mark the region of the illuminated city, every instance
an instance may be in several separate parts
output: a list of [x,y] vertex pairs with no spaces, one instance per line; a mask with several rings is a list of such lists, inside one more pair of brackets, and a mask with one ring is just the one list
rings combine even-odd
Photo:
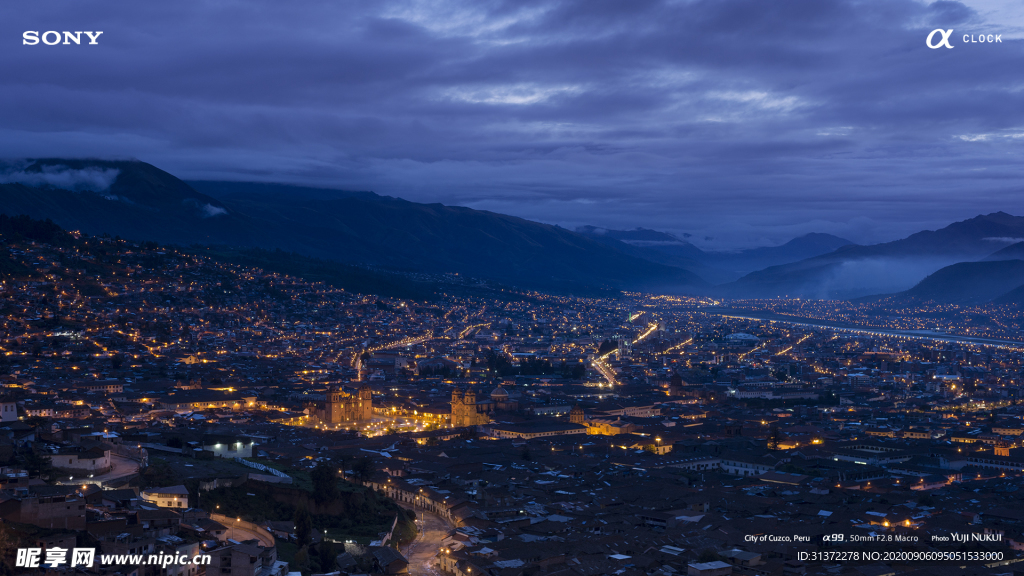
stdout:
[[[7,240],[7,260],[30,276],[3,282],[4,419],[16,464],[6,468],[9,488],[38,475],[66,488],[64,499],[87,504],[59,521],[81,529],[133,512],[91,495],[123,493],[158,470],[178,483],[153,496],[158,511],[188,499],[225,502],[239,527],[217,511],[174,511],[186,532],[202,525],[277,534],[279,555],[300,537],[233,504],[227,488],[203,488],[212,479],[243,475],[266,488],[309,481],[311,471],[327,463],[330,476],[370,488],[419,514],[416,569],[468,574],[505,561],[477,555],[483,545],[502,558],[526,554],[515,542],[530,541],[531,559],[575,546],[607,546],[616,554],[644,554],[663,567],[712,557],[753,562],[752,567],[797,567],[797,544],[752,546],[742,537],[828,510],[828,521],[789,526],[786,531],[821,542],[835,516],[864,533],[929,539],[970,513],[984,522],[1015,522],[1015,487],[1024,476],[1020,399],[1024,341],[1007,306],[948,307],[939,326],[931,304],[884,317],[875,306],[795,300],[734,301],[630,292],[618,298],[581,298],[530,292],[461,295],[463,283],[450,283],[439,298],[421,301],[359,294],[290,276],[223,262],[205,253],[60,232],[55,243]],[[326,533],[340,552],[361,554],[371,539],[330,523]],[[53,518],[32,517],[24,509],[11,520],[56,529]],[[985,494],[988,504],[964,507],[962,493]],[[991,319],[985,331],[966,322],[982,314]],[[28,456],[29,451],[50,456],[47,466]],[[1007,530],[1011,551],[1024,540]],[[978,337],[1015,341],[1008,343],[977,342]],[[487,542],[489,530],[507,540]],[[585,528],[592,517],[602,528]]]
[[1024,96],[1016,77],[1024,57],[1024,3],[986,0],[562,0],[202,1],[86,0],[0,3],[0,499],[0,576],[1024,576],[1024,192]]

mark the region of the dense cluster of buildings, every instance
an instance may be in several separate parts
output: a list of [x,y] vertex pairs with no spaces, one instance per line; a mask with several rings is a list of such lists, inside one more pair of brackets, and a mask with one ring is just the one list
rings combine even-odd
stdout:
[[[377,562],[351,563],[355,548],[329,572],[433,570],[456,575],[750,574],[1008,574],[1024,556],[1024,406],[1020,406],[1024,347],[862,332],[724,315],[706,300],[631,294],[615,300],[526,293],[444,293],[424,302],[365,296],[196,254],[94,238],[64,247],[25,243],[3,245],[11,260],[33,274],[0,285],[0,463],[0,517],[7,526],[35,526],[18,534],[44,548],[70,545],[83,532],[110,553],[210,553],[216,566],[193,566],[193,573],[269,576],[291,571],[276,542],[293,538],[295,529],[248,517],[225,518],[204,506],[204,491],[240,482],[297,483],[318,461],[419,513],[422,532],[414,554],[378,542],[362,551]],[[175,464],[160,485],[145,485],[145,473],[157,457]],[[905,552],[912,555],[847,559],[822,552]],[[975,559],[935,560],[936,552],[973,552]],[[135,576],[158,574],[141,567]]]

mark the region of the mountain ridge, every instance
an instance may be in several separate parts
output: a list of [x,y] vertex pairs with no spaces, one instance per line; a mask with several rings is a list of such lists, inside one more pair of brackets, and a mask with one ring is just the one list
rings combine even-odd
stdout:
[[685,268],[694,272],[715,285],[734,281],[747,273],[776,265],[793,262],[832,251],[839,247],[851,244],[848,240],[826,233],[810,233],[799,236],[777,246],[766,246],[728,252],[720,251],[705,251],[685,240],[664,232],[641,228],[630,230],[617,230],[581,225],[576,231],[623,252],[657,263]]
[[[307,256],[341,262],[383,266],[404,270],[455,273],[497,280],[512,285],[556,291],[587,291],[612,289],[655,290],[673,293],[704,290],[709,284],[689,270],[654,263],[621,253],[583,236],[561,228],[501,214],[439,204],[421,204],[365,192],[352,193],[283,185],[228,183],[217,186],[218,197],[197,190],[172,175],[146,163],[134,160],[37,159],[6,177],[8,183],[0,184],[0,211],[10,215],[24,214],[39,219],[49,218],[64,228],[164,243],[221,245],[292,251]],[[104,189],[97,174],[116,169],[117,175]],[[17,179],[30,182],[52,180],[53,185],[28,186]]]
[[968,262],[957,263],[943,268],[928,276],[910,290],[894,295],[897,299],[908,303],[933,302],[944,304],[982,304],[996,300],[1024,284],[1024,259]]
[[717,294],[727,297],[754,298],[780,297],[853,298],[875,294],[902,292],[911,288],[930,274],[952,264],[984,258],[1008,240],[1024,237],[1024,219],[1000,211],[952,223],[940,229],[920,231],[898,240],[872,245],[846,245],[826,254],[753,272],[735,281],[715,288]]

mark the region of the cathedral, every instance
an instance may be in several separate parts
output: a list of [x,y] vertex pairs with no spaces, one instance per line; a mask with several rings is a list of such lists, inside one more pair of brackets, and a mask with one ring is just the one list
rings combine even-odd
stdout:
[[372,393],[370,388],[365,384],[358,389],[357,394],[348,394],[339,387],[328,390],[326,402],[320,402],[315,406],[313,414],[325,425],[336,425],[356,421],[371,420],[373,415],[372,404]]
[[518,401],[510,400],[508,392],[502,387],[498,386],[490,394],[489,399],[477,400],[476,392],[471,389],[467,389],[464,394],[459,388],[453,389],[451,405],[451,427],[462,427],[488,424],[491,420],[491,415],[496,411],[513,411],[518,410]]
[[586,419],[585,414],[582,408],[577,404],[570,410],[570,423],[584,425],[586,424]]

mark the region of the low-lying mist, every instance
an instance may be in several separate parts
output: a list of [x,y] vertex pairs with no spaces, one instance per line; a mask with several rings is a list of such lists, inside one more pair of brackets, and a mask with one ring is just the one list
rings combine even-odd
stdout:
[[93,167],[77,169],[61,164],[41,166],[38,171],[25,171],[32,161],[24,161],[17,160],[0,163],[0,184],[16,183],[34,187],[50,187],[79,192],[84,191],[102,192],[108,190],[121,172],[117,169],[104,169]]
[[897,293],[909,290],[926,277],[944,267],[955,263],[975,259],[971,257],[960,257],[945,256],[941,257],[874,258],[844,261],[834,266],[829,274],[816,284],[810,284],[803,290],[806,297],[825,299],[847,299],[872,295]]

